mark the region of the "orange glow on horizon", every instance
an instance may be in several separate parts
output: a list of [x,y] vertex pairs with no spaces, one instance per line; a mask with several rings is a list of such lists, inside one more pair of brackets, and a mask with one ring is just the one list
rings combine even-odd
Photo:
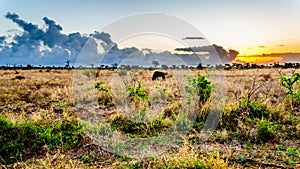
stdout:
[[235,59],[235,61],[237,61],[251,63],[262,63],[275,62],[283,60],[283,58],[281,57],[264,56],[263,56],[237,56]]
[[282,42],[270,43],[262,45],[256,45],[252,47],[246,46],[248,47],[243,46],[243,47],[236,48],[237,51],[239,51],[239,55],[235,58],[235,61],[245,62],[252,63],[265,63],[276,62],[284,60],[283,56],[281,55],[292,53],[300,53],[300,42],[294,42],[296,41],[288,43],[286,42]]

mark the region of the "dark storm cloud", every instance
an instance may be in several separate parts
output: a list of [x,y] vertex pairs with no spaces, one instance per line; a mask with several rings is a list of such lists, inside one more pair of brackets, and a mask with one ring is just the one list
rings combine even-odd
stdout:
[[[209,58],[213,59],[220,58],[222,62],[230,62],[235,59],[239,52],[231,49],[227,50],[229,51],[225,50],[222,46],[220,46],[213,44],[214,45],[198,47],[181,48],[177,48],[174,50],[178,51],[193,52],[197,53],[198,52],[205,52],[209,53],[211,57]],[[217,60],[213,60],[213,62],[217,63]]]

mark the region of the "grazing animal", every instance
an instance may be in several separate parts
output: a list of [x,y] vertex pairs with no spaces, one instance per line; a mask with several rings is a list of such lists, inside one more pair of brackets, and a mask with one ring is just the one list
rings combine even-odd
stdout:
[[160,76],[164,81],[165,79],[165,77],[166,73],[158,71],[156,71],[153,73],[152,80],[157,80]]

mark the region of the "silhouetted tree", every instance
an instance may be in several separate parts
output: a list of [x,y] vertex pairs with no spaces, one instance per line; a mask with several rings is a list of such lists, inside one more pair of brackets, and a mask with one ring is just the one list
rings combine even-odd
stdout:
[[26,68],[28,69],[32,69],[34,67],[30,64],[27,64]]
[[154,66],[155,67],[159,66],[159,62],[154,60],[153,59],[152,63]]
[[65,68],[69,68],[70,66],[70,60],[68,58],[66,62]]
[[203,69],[202,63],[199,63],[197,67],[199,69]]

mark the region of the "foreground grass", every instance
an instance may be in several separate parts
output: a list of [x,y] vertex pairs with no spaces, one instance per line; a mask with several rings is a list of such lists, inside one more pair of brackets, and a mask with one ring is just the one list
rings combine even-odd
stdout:
[[[286,89],[280,86],[279,77],[274,70],[266,70],[261,71],[259,76],[250,77],[251,72],[247,70],[225,72],[228,79],[228,100],[218,128],[207,141],[198,141],[208,112],[204,106],[200,111],[192,130],[186,138],[183,144],[179,143],[174,145],[172,149],[158,157],[150,157],[142,159],[134,159],[118,156],[108,152],[93,144],[89,141],[72,108],[71,78],[72,72],[68,70],[51,70],[47,72],[43,70],[19,70],[18,74],[14,71],[8,70],[1,70],[0,105],[0,160],[2,167],[7,168],[245,168],[249,167],[256,168],[298,168],[300,163],[300,120],[299,107],[292,98],[286,97]],[[111,112],[104,115],[114,129],[123,132],[133,138],[154,135],[163,131],[177,119],[179,107],[177,89],[171,80],[164,82],[151,82],[151,71],[147,70],[141,74],[144,86],[133,85],[130,92],[133,93],[131,99],[140,103],[133,105],[142,114],[149,103],[156,104],[154,95],[148,97],[144,94],[151,90],[148,86],[158,85],[159,92],[165,93],[166,100],[172,102],[156,120],[150,122],[138,121],[132,121],[124,116],[124,112],[115,111],[111,95],[105,91],[111,87],[106,83],[101,84],[104,88],[100,88],[98,95],[100,107],[105,112]],[[103,79],[98,77],[97,81],[110,81],[105,75]],[[106,70],[102,74],[110,74],[114,71]],[[17,75],[24,78],[16,79]],[[270,75],[266,79],[263,75]],[[287,74],[289,70],[284,70]],[[83,109],[79,111],[88,111]]]
[[19,124],[15,124],[5,118],[0,116],[0,145],[1,163],[6,164],[14,162],[21,159],[25,159],[36,154],[39,154],[44,151],[50,151],[58,149],[67,150],[78,147],[83,144],[85,136],[81,127],[76,120],[72,120],[62,119],[48,124],[29,122]]

